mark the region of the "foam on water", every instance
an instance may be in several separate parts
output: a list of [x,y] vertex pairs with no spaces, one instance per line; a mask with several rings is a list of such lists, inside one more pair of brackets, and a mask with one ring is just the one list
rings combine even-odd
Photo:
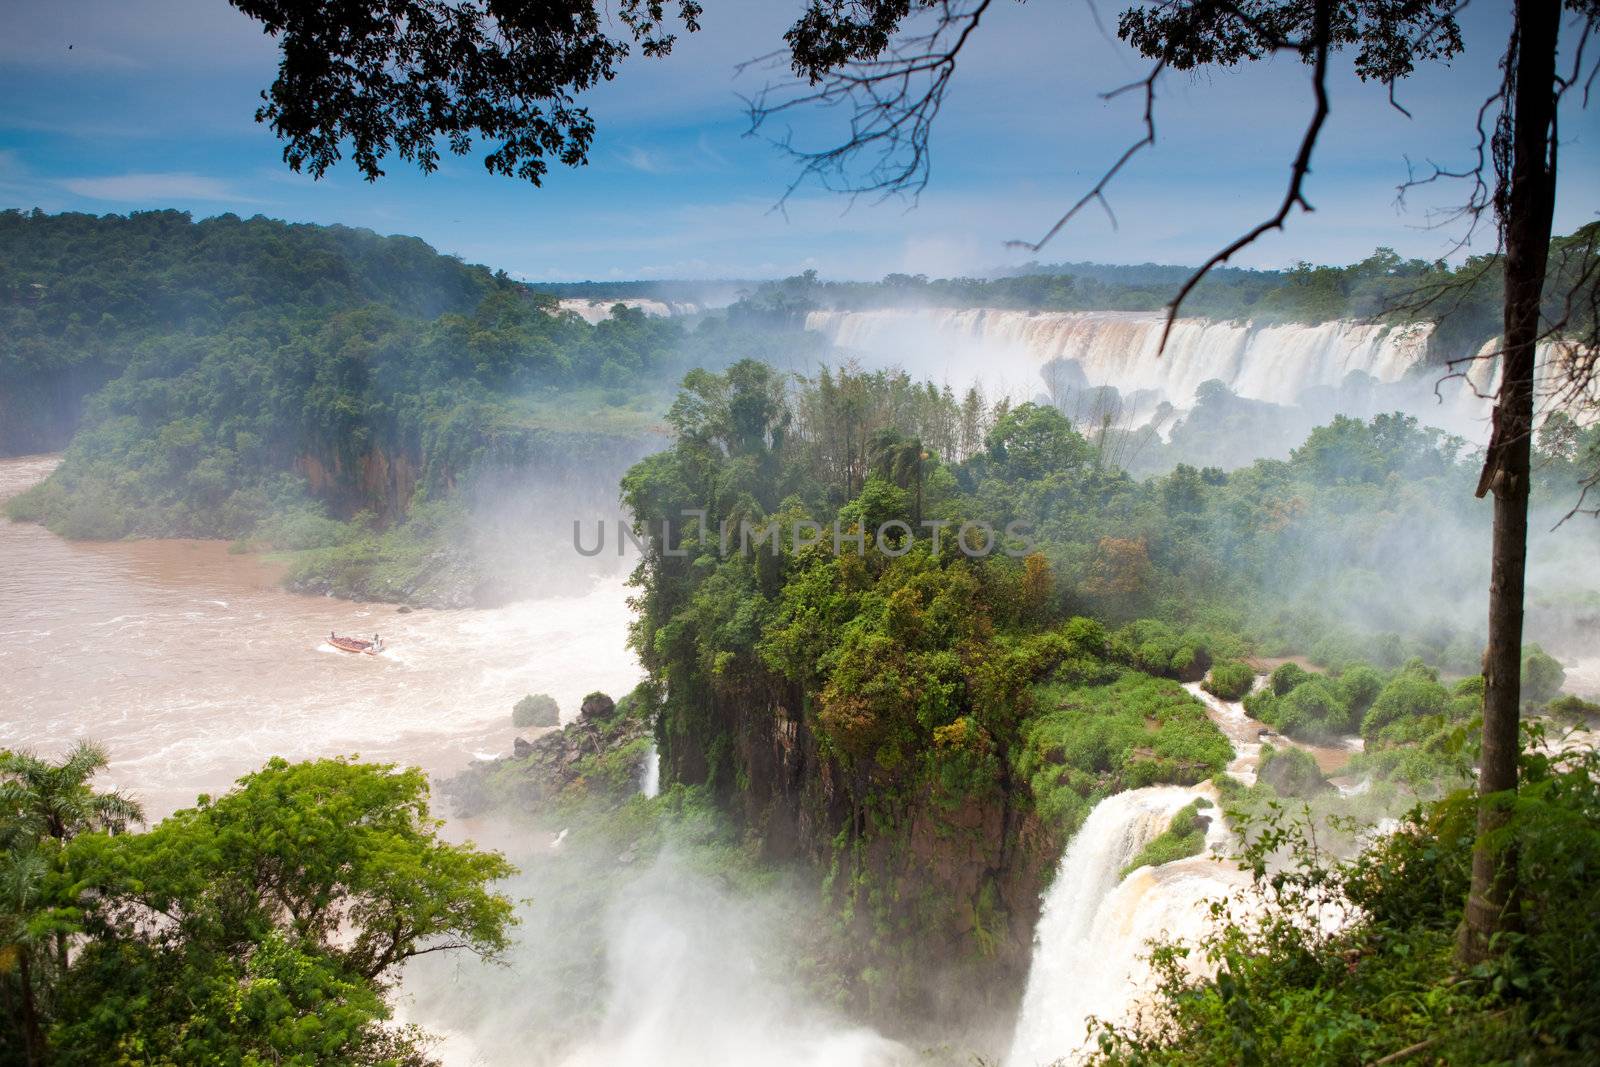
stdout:
[[[278,586],[276,572],[220,542],[152,541],[102,544],[65,542],[40,527],[0,520],[0,661],[0,706],[15,710],[0,722],[3,743],[56,753],[78,738],[93,738],[109,748],[113,772],[155,818],[190,804],[201,791],[217,792],[273,755],[293,759],[344,754],[421,766],[431,773],[453,773],[481,752],[508,752],[513,736],[509,709],[531,691],[550,693],[570,713],[595,688],[620,696],[636,685],[641,671],[627,647],[628,591],[623,574],[598,578],[587,592],[471,611],[412,611],[288,593]],[[54,459],[0,460],[0,499],[49,474]],[[379,656],[349,655],[326,643],[328,632],[381,633],[388,647]]]
[[[1090,1037],[1091,1020],[1122,1023],[1154,989],[1146,956],[1150,941],[1194,941],[1207,931],[1209,901],[1235,896],[1250,880],[1234,863],[1218,859],[1233,846],[1214,788],[1207,784],[1195,788],[1153,787],[1116,794],[1098,803],[1070,843],[1043,904],[1032,964],[1006,1067],[1033,1067],[1078,1059],[1094,1047]],[[1198,797],[1212,801],[1205,851],[1195,857],[1121,874],[1136,853],[1167,828],[1173,814]],[[1225,701],[1203,690],[1198,682],[1183,686],[1203,704],[1209,717],[1232,743],[1235,755],[1226,770],[1246,785],[1255,781],[1261,756],[1260,723],[1249,718],[1240,702]],[[1333,746],[1312,746],[1275,736],[1272,741],[1306,749],[1322,762],[1341,759],[1352,748],[1348,739]],[[1355,796],[1371,785],[1365,779],[1343,793]],[[1342,921],[1330,914],[1323,922]]]
[[[1090,1016],[1117,1018],[1129,1002],[1144,940],[1135,935],[1157,914],[1169,920],[1193,898],[1188,891],[1167,901],[1147,890],[1153,876],[1147,867],[1131,873],[1126,881],[1139,885],[1138,900],[1128,902],[1121,871],[1140,850],[1166,829],[1174,813],[1205,793],[1183,787],[1157,786],[1115,794],[1096,805],[1068,847],[1044,903],[1036,934],[1036,949],[1006,1067],[1040,1067],[1081,1050],[1087,1043]],[[1190,879],[1210,892],[1219,888],[1216,880]]]

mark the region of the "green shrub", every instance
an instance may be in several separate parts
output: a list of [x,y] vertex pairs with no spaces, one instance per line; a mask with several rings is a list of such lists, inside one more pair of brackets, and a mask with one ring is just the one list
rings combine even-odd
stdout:
[[1349,666],[1337,678],[1338,692],[1348,711],[1353,725],[1357,724],[1377,698],[1383,687],[1385,680],[1381,673],[1367,664],[1362,663]]
[[1270,675],[1270,682],[1273,693],[1278,696],[1283,696],[1310,679],[1311,675],[1297,664],[1290,662],[1286,662],[1277,667]]
[[1124,626],[1111,635],[1108,645],[1109,654],[1114,660],[1147,673],[1183,679],[1199,679],[1213,662],[1211,647],[1215,642],[1211,636],[1195,630],[1179,632],[1166,623],[1152,619],[1141,619]]
[[[1394,677],[1383,689],[1361,721],[1361,736],[1370,743],[1382,741],[1392,743],[1401,737],[1392,728],[1410,721],[1437,716],[1442,722],[1451,696],[1444,687],[1424,674],[1407,669]],[[1391,732],[1389,736],[1383,736],[1386,730]]]
[[1317,739],[1328,739],[1349,731],[1351,727],[1349,712],[1336,687],[1325,679],[1314,678],[1299,685],[1277,700],[1275,706],[1276,720],[1272,723],[1289,736]]
[[1202,706],[1176,682],[1127,670],[1109,684],[1071,685],[1051,683],[1034,687],[1035,715],[1023,724],[1023,743],[1015,761],[1018,774],[1029,782],[1042,817],[1072,833],[1096,801],[1121,790],[1162,783],[1193,784],[1217,774],[1233,756],[1232,745],[1210,720]]
[[1253,691],[1244,697],[1242,702],[1247,715],[1264,723],[1273,724],[1277,717],[1276,707],[1278,700],[1270,686]]
[[1580,723],[1591,722],[1600,718],[1600,702],[1587,701],[1575,695],[1569,694],[1550,701],[1546,708],[1548,713],[1562,720]]
[[1232,701],[1239,700],[1249,692],[1254,683],[1255,673],[1250,666],[1238,660],[1228,660],[1214,664],[1207,679],[1203,684],[1204,689],[1223,700]]
[[1522,698],[1525,702],[1543,704],[1557,696],[1565,682],[1565,670],[1559,661],[1546,653],[1537,645],[1530,645],[1524,651],[1521,674]]
[[295,551],[330,548],[350,540],[364,532],[359,524],[341,522],[327,517],[318,509],[308,504],[289,507],[265,520],[256,531],[256,536],[270,543],[274,548]]
[[[1464,744],[1465,738],[1459,727],[1445,726],[1428,728],[1426,720],[1412,720],[1409,740],[1354,754],[1346,770],[1348,774],[1369,776],[1378,781],[1400,784],[1419,797],[1432,798],[1471,784],[1475,759],[1473,750]],[[1403,733],[1402,729],[1391,727],[1386,742]]]
[[512,718],[513,726],[518,728],[539,727],[551,727],[560,725],[558,703],[547,694],[530,694],[517,701],[512,710]]
[[1280,749],[1264,744],[1257,772],[1258,781],[1269,786],[1280,796],[1306,798],[1328,791],[1332,788],[1323,775],[1313,756],[1301,749],[1290,747]]
[[1439,680],[1439,672],[1418,656],[1412,656],[1405,661],[1400,668],[1400,673],[1411,674],[1436,682]]
[[1210,801],[1202,797],[1196,799],[1175,813],[1166,830],[1144,846],[1120,872],[1122,879],[1141,866],[1158,866],[1200,854],[1204,850],[1209,818],[1198,813],[1212,806]]

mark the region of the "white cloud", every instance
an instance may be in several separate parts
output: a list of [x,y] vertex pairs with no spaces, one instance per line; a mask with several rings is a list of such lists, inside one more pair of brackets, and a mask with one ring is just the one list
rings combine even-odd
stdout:
[[626,166],[644,173],[654,175],[663,174],[669,169],[664,159],[657,153],[635,146],[627,149],[620,154],[620,159]]
[[130,173],[121,175],[62,179],[60,184],[72,193],[94,199],[124,202],[221,201],[248,203],[256,202],[238,193],[226,182],[220,179],[189,173]]

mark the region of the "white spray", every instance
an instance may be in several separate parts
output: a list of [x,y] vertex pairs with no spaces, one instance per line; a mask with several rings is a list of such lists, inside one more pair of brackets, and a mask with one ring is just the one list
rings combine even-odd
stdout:
[[660,791],[660,760],[658,748],[652,743],[649,747],[642,767],[640,789],[644,797],[651,798],[658,796]]
[[1196,899],[1186,892],[1174,901],[1146,899],[1123,901],[1119,885],[1148,881],[1148,867],[1122,881],[1122,870],[1144,846],[1166,829],[1175,812],[1205,793],[1182,787],[1157,786],[1117,794],[1097,804],[1071,842],[1045,900],[1036,935],[1036,948],[1007,1067],[1040,1067],[1085,1047],[1089,1016],[1117,1018],[1129,1003],[1144,940],[1134,938],[1135,927],[1153,926],[1151,936],[1164,928],[1156,921],[1171,919],[1172,904]]
[[1006,310],[930,308],[854,312],[822,311],[809,313],[805,324],[843,348],[896,356],[908,341],[990,361],[997,353],[1010,354],[1018,364],[1036,369],[1057,358],[1076,361],[1092,385],[1115,385],[1124,392],[1151,388],[1181,407],[1190,403],[1197,386],[1209,379],[1220,379],[1240,396],[1290,405],[1309,387],[1339,385],[1352,370],[1386,383],[1398,380],[1425,355],[1430,325],[1393,327],[1338,321],[1313,326],[1257,326],[1251,323],[1180,318],[1163,353],[1159,349],[1165,317],[1156,313],[1102,312],[1033,312]]

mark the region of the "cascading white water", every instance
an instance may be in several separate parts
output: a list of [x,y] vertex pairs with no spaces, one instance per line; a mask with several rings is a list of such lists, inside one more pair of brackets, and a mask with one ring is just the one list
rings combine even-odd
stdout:
[[[1487,342],[1475,353],[1450,353],[1471,359],[1409,375],[1426,358],[1432,324],[1384,325],[1341,320],[1314,325],[1259,325],[1247,322],[1186,318],[1176,321],[1164,352],[1159,350],[1165,319],[1159,312],[1035,312],[1001,309],[894,308],[863,311],[813,311],[805,325],[841,348],[875,361],[899,365],[915,375],[962,385],[981,378],[987,390],[1026,400],[1039,392],[1041,370],[1054,359],[1071,362],[1089,387],[1115,387],[1122,397],[1144,396],[1124,413],[1139,422],[1163,399],[1181,409],[1191,407],[1197,386],[1210,379],[1220,380],[1239,396],[1287,406],[1346,387],[1353,372],[1362,383],[1345,401],[1375,411],[1402,410],[1472,440],[1486,440],[1490,399],[1498,387],[1498,339]],[[1538,347],[1535,393],[1540,414],[1560,409],[1586,423],[1600,402],[1600,383],[1575,392],[1565,367],[1570,355],[1549,342]],[[1386,392],[1361,398],[1373,381]]]
[[652,743],[649,748],[642,768],[640,790],[645,797],[650,798],[658,796],[660,791],[660,760],[658,748]]
[[920,308],[861,311],[815,311],[807,315],[806,328],[821,333],[837,346],[920,365],[934,346],[950,354],[1037,368],[1056,358],[1076,361],[1092,386],[1113,385],[1123,392],[1152,389],[1176,405],[1187,406],[1201,382],[1218,378],[1240,396],[1291,405],[1306,388],[1339,386],[1353,370],[1383,382],[1397,381],[1424,356],[1431,325],[1388,326],[1339,321],[1315,325],[1260,326],[1250,323],[1187,318],[1176,321],[1165,351],[1158,353],[1165,318],[1158,313],[1108,312],[1033,312],[1009,310]]
[[[1174,905],[1199,900],[1187,891],[1156,907],[1156,895],[1140,892],[1141,900],[1123,901],[1118,883],[1148,885],[1148,869],[1132,873],[1125,882],[1120,872],[1144,846],[1166,829],[1174,813],[1198,797],[1212,795],[1206,790],[1160,786],[1119,793],[1098,803],[1064,854],[1055,880],[1045,898],[1036,936],[1036,949],[1006,1067],[1039,1067],[1075,1053],[1086,1045],[1089,1016],[1116,1018],[1128,1004],[1144,939],[1164,929],[1158,925],[1141,937],[1131,938],[1132,931],[1148,927],[1152,919],[1173,919]],[[1204,859],[1209,867],[1222,867]]]
[[611,316],[611,309],[618,304],[657,317],[669,317],[698,314],[702,309],[700,305],[688,302],[668,301],[647,298],[597,299],[568,298],[559,301],[559,310],[566,312],[572,312],[591,324],[602,322]]
[[[1248,884],[1248,876],[1235,865],[1208,854],[1228,836],[1219,819],[1212,822],[1207,853],[1155,867],[1141,867],[1108,891],[1095,908],[1083,940],[1066,951],[1064,965],[1054,968],[1052,985],[1038,990],[1039,1007],[1030,1019],[1027,1000],[1007,1067],[1037,1067],[1063,1060],[1069,1063],[1094,1046],[1088,1032],[1090,1018],[1120,1024],[1154,991],[1147,955],[1151,941],[1195,943],[1206,931],[1210,914],[1207,902],[1236,894]],[[1034,979],[1030,974],[1029,995],[1033,994]]]
[[[1235,844],[1218,808],[1213,808],[1204,851],[1196,856],[1120,875],[1135,854],[1167,826],[1173,814],[1199,796],[1218,804],[1216,790],[1208,783],[1195,788],[1154,787],[1113,795],[1095,807],[1069,846],[1046,898],[1037,931],[1034,956],[1006,1067],[1033,1067],[1076,1059],[1091,1047],[1089,1019],[1121,1023],[1152,990],[1147,954],[1151,941],[1194,943],[1206,933],[1210,900],[1240,898],[1251,878],[1234,863],[1219,859]],[[1230,741],[1236,754],[1226,771],[1244,783],[1255,782],[1261,756],[1260,723],[1248,717],[1239,701],[1224,701],[1191,682],[1185,686]],[[1320,747],[1275,737],[1318,756],[1352,751],[1350,743]],[[1343,917],[1329,912],[1324,921],[1336,925]],[[1379,835],[1394,827],[1390,820],[1373,831]],[[1339,790],[1349,796],[1362,786]]]

